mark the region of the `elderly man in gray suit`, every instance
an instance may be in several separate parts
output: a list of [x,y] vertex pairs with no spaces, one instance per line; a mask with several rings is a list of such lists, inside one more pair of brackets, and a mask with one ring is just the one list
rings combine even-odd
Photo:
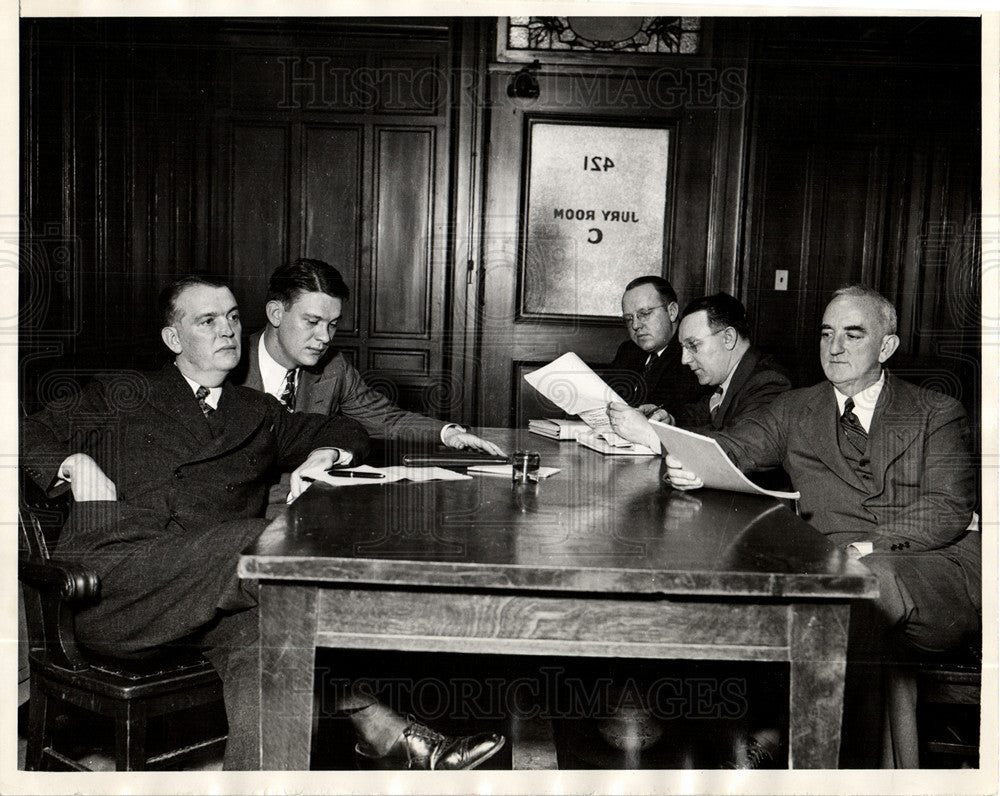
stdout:
[[[871,288],[857,285],[837,290],[822,316],[820,359],[827,381],[810,388],[788,391],[736,427],[712,434],[737,466],[746,472],[782,464],[800,495],[801,516],[876,574],[880,595],[869,618],[863,606],[852,612],[849,660],[879,662],[908,649],[940,653],[962,645],[981,631],[981,535],[975,524],[975,481],[966,412],[958,400],[903,382],[882,368],[898,347],[895,307]],[[850,764],[915,765],[911,744],[900,743],[898,728],[903,717],[889,707],[887,732],[865,738],[867,748],[878,750],[878,737],[889,740],[879,761],[841,760]],[[702,486],[701,479],[668,454],[668,479],[676,489],[694,489]],[[845,709],[845,744],[857,744],[851,712]],[[878,704],[873,688],[866,688],[857,704]],[[849,666],[848,698],[852,690]]]
[[270,278],[266,305],[267,327],[249,338],[248,355],[238,378],[243,385],[272,394],[291,410],[327,414],[340,414],[359,422],[371,436],[427,443],[440,442],[453,449],[470,448],[497,455],[504,454],[498,446],[469,432],[461,426],[404,410],[367,384],[356,368],[339,352],[328,352],[349,291],[338,269],[320,260],[300,259],[276,270]]

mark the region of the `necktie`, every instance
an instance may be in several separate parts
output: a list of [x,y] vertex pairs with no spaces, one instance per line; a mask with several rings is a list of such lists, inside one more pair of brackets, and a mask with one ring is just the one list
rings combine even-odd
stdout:
[[854,413],[854,402],[852,398],[848,398],[845,403],[844,411],[840,418],[840,426],[846,439],[859,453],[863,453],[867,447],[867,443],[868,435],[858,418]]
[[287,370],[285,381],[284,388],[279,400],[289,412],[294,412],[295,394],[295,369]]
[[718,385],[710,398],[709,405],[711,415],[714,418],[723,400],[723,389],[721,385]]
[[648,376],[658,359],[658,356],[655,354],[650,354],[644,366],[643,373],[644,376]]
[[195,393],[200,409],[207,418],[215,409],[207,403],[206,399],[210,392],[209,388],[203,386],[199,386]]

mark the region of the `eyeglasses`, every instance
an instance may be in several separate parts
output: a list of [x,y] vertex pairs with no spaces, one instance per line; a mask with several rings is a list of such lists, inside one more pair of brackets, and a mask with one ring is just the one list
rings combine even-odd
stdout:
[[627,326],[631,326],[634,320],[644,324],[654,312],[656,309],[665,307],[665,305],[656,305],[656,306],[637,310],[634,316],[630,314],[622,314],[622,322]]
[[708,337],[698,340],[694,340],[688,343],[680,343],[682,349],[692,355],[697,355],[699,348],[707,339],[725,331],[727,327],[712,332]]

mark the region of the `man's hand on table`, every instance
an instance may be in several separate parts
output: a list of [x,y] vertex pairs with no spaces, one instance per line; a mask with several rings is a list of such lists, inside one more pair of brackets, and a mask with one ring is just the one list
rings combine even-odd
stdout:
[[447,447],[455,449],[472,449],[482,451],[490,455],[505,456],[506,454],[500,447],[493,443],[469,432],[457,425],[444,427],[441,434],[442,441]]
[[299,496],[309,485],[309,480],[325,474],[333,466],[348,466],[353,458],[352,452],[334,448],[322,448],[313,451],[305,461],[305,462],[293,471],[290,478],[289,502]]
[[668,454],[665,459],[667,469],[665,477],[675,489],[684,490],[692,490],[700,488],[704,486],[702,479],[691,472],[684,469],[682,462],[676,458]]

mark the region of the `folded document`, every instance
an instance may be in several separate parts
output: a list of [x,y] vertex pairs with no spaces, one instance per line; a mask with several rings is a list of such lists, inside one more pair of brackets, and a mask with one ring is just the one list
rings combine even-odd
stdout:
[[717,441],[708,437],[655,421],[649,421],[660,439],[664,449],[672,456],[681,461],[685,469],[700,477],[706,487],[755,494],[762,494],[782,499],[796,499],[801,496],[799,492],[784,492],[764,489],[750,481],[733,463],[726,455]]

